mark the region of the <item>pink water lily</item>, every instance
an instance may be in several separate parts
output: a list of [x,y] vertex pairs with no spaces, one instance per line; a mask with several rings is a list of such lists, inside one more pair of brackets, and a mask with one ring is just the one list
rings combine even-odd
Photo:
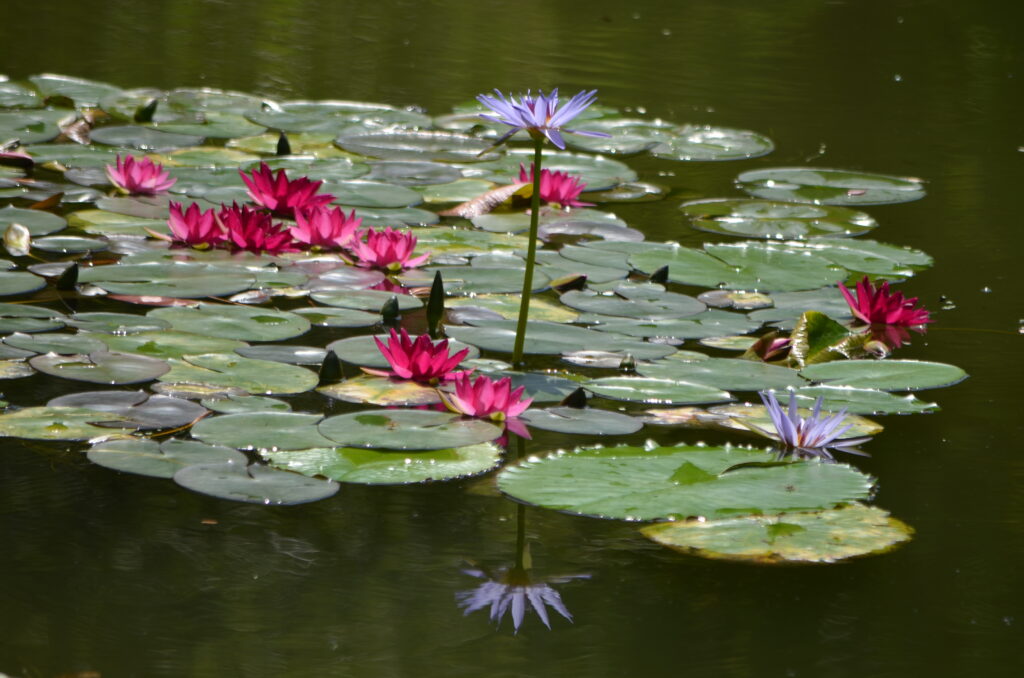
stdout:
[[284,218],[294,218],[297,210],[308,210],[328,204],[334,199],[333,195],[326,194],[316,195],[324,181],[313,181],[305,177],[289,180],[284,169],[279,169],[275,174],[265,162],[261,162],[259,168],[248,174],[242,170],[238,171],[247,187],[249,195],[253,201],[269,210],[276,216]]
[[217,216],[227,233],[227,240],[235,251],[247,251],[257,254],[265,253],[274,255],[295,250],[290,232],[280,224],[272,222],[271,216],[265,212],[234,204],[230,207],[224,206]]
[[370,228],[353,242],[351,246],[352,252],[358,257],[360,266],[376,268],[388,271],[397,272],[407,268],[413,268],[427,261],[429,254],[425,254],[415,257],[411,256],[416,246],[417,238],[410,232],[386,227],[380,232]]
[[295,212],[296,225],[290,227],[292,237],[297,241],[310,247],[326,250],[335,250],[345,248],[355,237],[363,219],[356,217],[353,209],[347,217],[341,208],[329,209],[325,207],[318,207],[310,210],[302,209]]
[[838,286],[853,314],[859,321],[871,325],[890,325],[917,326],[932,322],[929,312],[923,307],[915,308],[918,298],[905,299],[901,292],[891,292],[887,281],[875,287],[866,275],[856,286],[856,297],[840,282]]
[[222,224],[217,218],[214,209],[203,212],[196,203],[192,203],[183,212],[181,203],[171,202],[169,206],[169,212],[168,225],[172,233],[173,242],[200,249],[214,247],[226,241],[227,235]]
[[386,343],[374,337],[377,347],[390,365],[390,371],[364,370],[372,374],[378,374],[430,384],[455,378],[455,368],[469,353],[468,347],[452,355],[449,354],[449,343],[447,339],[434,343],[428,335],[424,334],[412,340],[404,327],[400,332],[392,329]]
[[105,171],[112,184],[120,191],[132,195],[155,195],[165,192],[176,183],[176,179],[170,177],[168,172],[162,166],[145,157],[139,160],[129,155],[122,158],[118,153],[115,165],[106,165]]
[[[575,177],[564,172],[542,169],[540,179],[540,199],[546,203],[559,205],[563,207],[577,207],[590,206],[594,204],[578,201],[577,199],[587,185]],[[531,163],[531,167],[528,173],[523,165],[520,165],[519,182],[532,184],[534,180],[534,167]]]
[[523,398],[525,387],[512,388],[510,376],[495,381],[485,375],[479,375],[474,378],[469,372],[463,372],[453,377],[454,393],[440,392],[442,399],[451,410],[468,416],[506,422],[512,432],[523,437],[529,437],[527,430],[516,418],[526,410],[532,402],[532,398]]

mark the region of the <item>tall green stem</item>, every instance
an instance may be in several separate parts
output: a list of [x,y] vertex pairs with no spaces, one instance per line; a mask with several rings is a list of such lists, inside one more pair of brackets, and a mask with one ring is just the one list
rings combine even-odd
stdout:
[[514,367],[520,368],[524,365],[523,354],[531,294],[536,254],[536,243],[538,235],[540,204],[540,186],[543,140],[542,136],[534,139],[535,148],[533,166],[533,189],[531,199],[531,213],[528,250],[518,319],[512,361]]

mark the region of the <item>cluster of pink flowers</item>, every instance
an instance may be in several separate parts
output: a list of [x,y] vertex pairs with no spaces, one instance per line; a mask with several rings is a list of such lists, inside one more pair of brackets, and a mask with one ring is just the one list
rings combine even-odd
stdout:
[[456,371],[457,367],[468,354],[469,348],[450,354],[448,339],[435,342],[425,334],[412,339],[404,328],[399,331],[392,329],[386,342],[374,337],[378,348],[389,364],[390,370],[363,369],[368,373],[421,383],[433,386],[448,382],[455,388],[453,392],[439,391],[442,400],[451,411],[472,417],[483,418],[505,423],[507,428],[518,435],[529,437],[528,431],[523,423],[516,418],[532,404],[532,398],[524,398],[524,387],[512,389],[510,377],[494,380],[484,375],[473,375],[471,370]]
[[[224,247],[232,250],[274,255],[306,249],[347,252],[357,260],[358,265],[393,272],[421,265],[430,255],[412,256],[418,240],[410,231],[389,228],[360,230],[361,220],[353,210],[347,215],[340,207],[328,208],[334,195],[317,193],[324,182],[305,178],[289,179],[284,169],[274,171],[264,162],[249,173],[239,170],[255,208],[233,204],[204,212],[194,203],[184,210],[182,204],[171,201],[168,222],[174,244],[202,249]],[[166,192],[175,182],[161,166],[150,159],[118,156],[116,166],[106,167],[109,178],[120,191],[134,195],[153,195]],[[275,219],[294,219],[294,224],[278,223]]]

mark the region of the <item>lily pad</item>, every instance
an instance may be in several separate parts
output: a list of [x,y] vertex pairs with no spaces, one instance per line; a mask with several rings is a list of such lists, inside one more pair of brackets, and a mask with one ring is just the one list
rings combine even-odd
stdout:
[[626,376],[594,378],[583,383],[583,387],[597,395],[616,400],[654,404],[692,404],[726,402],[734,399],[728,392],[703,384],[667,379]]
[[[539,321],[528,321],[524,352],[528,354],[555,355],[579,350],[581,345],[593,350],[624,351],[639,359],[656,359],[670,354],[675,351],[672,347],[638,341],[622,335],[594,331],[579,327]],[[445,326],[446,333],[452,337],[483,349],[508,353],[512,353],[515,336],[515,321],[505,320],[495,320],[478,327]]]
[[[820,385],[803,387],[794,392],[800,404],[804,407],[811,407],[818,397],[823,398],[823,405],[826,410],[835,411],[845,408],[852,413],[869,415],[922,413],[939,411],[936,403],[923,401],[912,395],[899,396],[881,390],[843,386]],[[789,392],[780,392],[776,394],[780,402],[788,404]]]
[[207,336],[246,341],[277,341],[302,335],[310,329],[310,323],[306,318],[290,312],[258,307],[253,308],[244,306],[202,303],[196,308],[177,307],[159,308],[151,311],[146,315],[170,322],[173,329]]
[[295,365],[321,365],[327,353],[325,349],[317,347],[295,345],[265,344],[252,346],[241,346],[235,349],[236,353],[245,357]]
[[306,368],[276,362],[246,358],[236,354],[209,353],[197,355],[187,355],[182,359],[168,359],[172,369],[160,378],[161,382],[173,383],[177,382],[238,389],[253,394],[289,394],[300,393],[313,389],[318,383],[318,376]]
[[[518,318],[521,300],[521,296],[512,294],[502,295],[481,294],[471,297],[458,297],[446,300],[445,304],[449,311],[460,312],[459,309],[479,308],[498,315],[506,319],[513,320]],[[533,297],[530,302],[529,317],[534,320],[564,323],[575,321],[578,316],[576,312],[540,297]]]
[[193,146],[201,144],[204,138],[196,135],[165,132],[146,127],[128,125],[130,126],[114,126],[102,127],[92,130],[90,135],[93,142],[114,146],[131,148],[149,151],[164,151]]
[[367,156],[391,160],[436,161],[451,161],[472,162],[494,156],[491,152],[481,158],[481,154],[488,150],[491,146],[490,142],[470,136],[445,132],[396,130],[391,132],[378,132],[343,134],[334,141],[345,150]]
[[[339,358],[349,363],[365,367],[378,368],[389,368],[389,363],[377,346],[372,335],[362,335],[334,341],[327,345],[327,349],[335,352]],[[453,355],[464,349],[469,349],[466,359],[477,358],[481,353],[476,347],[457,341],[449,341],[448,346],[449,355]],[[390,335],[378,334],[376,338],[388,343]],[[439,341],[434,341],[435,347]]]
[[581,316],[580,321],[597,321],[593,328],[598,331],[615,333],[639,337],[662,337],[680,340],[689,339],[698,339],[753,332],[759,328],[762,324],[746,315],[713,309],[682,319],[640,320],[629,321],[609,316],[595,317]]
[[422,406],[440,404],[441,400],[436,389],[406,380],[400,380],[371,375],[360,375],[331,385],[320,387],[318,391],[332,398],[343,401],[387,407]]
[[130,334],[103,334],[96,336],[109,350],[146,356],[159,359],[180,358],[188,354],[211,353],[229,353],[246,346],[245,342],[172,330],[149,330]]
[[423,307],[423,302],[416,297],[406,294],[399,294],[377,290],[348,290],[344,291],[315,292],[311,295],[314,300],[320,303],[335,307],[375,312],[379,314],[382,307],[394,297],[397,301],[399,310],[404,311],[413,310]]
[[331,441],[322,436],[316,428],[323,416],[291,412],[259,411],[260,412],[231,414],[207,418],[192,427],[192,436],[210,444],[219,445],[242,450],[297,450],[333,445]]
[[55,138],[61,133],[59,124],[66,120],[74,120],[75,112],[65,109],[42,109],[27,111],[0,111],[0,139],[4,142],[17,139],[22,145],[33,144],[49,141]]
[[42,251],[60,254],[67,254],[102,251],[109,247],[109,243],[104,239],[73,236],[52,236],[48,237],[37,238],[32,241],[32,247]]
[[757,157],[768,154],[774,149],[774,145],[770,139],[753,131],[711,126],[685,125],[653,147],[650,152],[657,157],[669,159],[689,161],[718,161],[743,159]]
[[802,239],[818,236],[852,236],[864,234],[879,225],[870,215],[843,207],[748,199],[713,199],[685,202],[681,207],[695,228],[707,232],[745,237],[785,240]]
[[187,400],[161,395],[152,395],[142,391],[107,391],[80,392],[54,398],[47,403],[47,407],[78,407],[113,413],[124,419],[123,427],[151,430],[158,429],[171,429],[187,426],[207,414],[207,409],[196,403]]
[[0,362],[0,379],[18,379],[34,375],[36,372],[30,365],[19,359],[2,359]]
[[236,450],[224,447],[207,445],[196,441],[172,439],[161,442],[148,439],[132,439],[102,442],[92,446],[87,453],[89,460],[98,465],[122,472],[161,478],[172,478],[177,471],[187,466],[198,464],[218,464],[231,463],[243,466],[247,463],[246,455]]
[[112,294],[139,296],[162,296],[182,298],[204,298],[210,296],[226,296],[252,288],[256,285],[256,275],[243,269],[192,262],[172,263],[149,263],[96,266],[80,269],[79,281],[91,283]]
[[4,231],[12,224],[16,223],[25,227],[32,236],[42,236],[62,230],[66,227],[67,222],[63,217],[41,210],[19,208],[8,205],[0,210],[0,231]]
[[544,409],[529,408],[520,417],[529,427],[569,434],[598,435],[627,435],[640,430],[643,426],[643,422],[631,416],[602,409],[562,407],[553,407]]
[[93,209],[77,210],[68,216],[68,225],[87,231],[85,232],[107,235],[132,235],[143,236],[148,235],[150,231],[167,234],[171,233],[165,219],[154,219],[131,216],[105,210]]
[[766,199],[832,205],[863,205],[901,203],[920,199],[925,193],[923,183],[920,179],[836,169],[792,167],[751,170],[740,174],[736,181],[740,188],[756,197]]
[[96,312],[89,312],[85,313],[76,313],[65,320],[68,325],[85,331],[123,335],[163,330],[170,328],[170,323],[154,318],[124,313]]
[[165,361],[137,355],[104,351],[95,351],[87,355],[81,354],[63,356],[51,353],[33,357],[28,361],[36,370],[50,375],[78,381],[116,385],[140,383],[154,380],[169,371],[170,367]]
[[[744,424],[748,423],[768,432],[773,432],[777,431],[767,410],[763,405],[757,404],[742,403],[715,406],[708,409],[709,414],[722,416],[715,423],[725,428],[750,432],[751,428]],[[843,438],[853,438],[863,436],[872,436],[882,432],[883,426],[871,420],[856,414],[847,413],[841,421],[841,426],[850,426],[849,430],[843,434]],[[808,407],[801,407],[797,413],[806,420],[814,411],[809,407],[811,403],[806,403]],[[829,405],[824,405],[822,409],[826,412],[835,411]],[[804,402],[801,397],[797,402]]]
[[397,208],[413,206],[422,203],[422,195],[406,187],[398,185],[359,179],[342,182],[333,182],[327,183],[321,188],[321,192],[330,194],[335,196],[334,203],[354,207],[387,208]]
[[290,411],[291,407],[288,402],[270,397],[245,395],[247,396],[228,395],[222,398],[210,398],[200,401],[203,406],[213,411],[225,414],[271,411],[282,412]]
[[30,407],[0,415],[0,437],[4,436],[40,440],[86,440],[109,437],[112,433],[111,429],[93,425],[97,422],[107,422],[120,419],[117,415],[83,408],[65,407]]
[[31,293],[46,287],[46,281],[40,277],[24,271],[0,271],[0,296],[10,296]]
[[332,481],[315,479],[258,465],[245,466],[241,464],[228,463],[224,464],[202,464],[187,466],[173,475],[175,482],[189,490],[223,499],[268,505],[291,505],[312,502],[327,498],[337,493],[339,485]]
[[321,476],[342,482],[375,485],[407,484],[463,478],[482,474],[496,467],[501,460],[501,449],[490,442],[460,447],[427,451],[405,451],[345,448],[314,449],[288,452],[266,452],[260,453],[272,466],[312,476]]
[[322,421],[319,426],[320,433],[341,446],[406,450],[435,450],[470,445],[492,441],[501,435],[503,431],[499,427],[478,419],[463,418],[459,415],[432,411],[379,409],[369,410],[334,416]]
[[117,87],[108,83],[62,75],[45,73],[31,76],[27,78],[37,87],[44,98],[62,96],[73,100],[80,107],[97,106],[103,98],[122,91]]
[[86,335],[56,333],[40,334],[15,333],[3,338],[5,344],[29,351],[35,354],[52,352],[62,354],[90,353],[107,349],[105,344],[97,338],[93,338]]
[[64,326],[65,317],[62,313],[40,306],[5,303],[0,303],[0,333],[23,332],[37,332],[54,330]]
[[847,360],[810,365],[801,370],[800,375],[811,381],[861,388],[870,388],[888,391],[911,391],[948,386],[962,381],[968,376],[962,369],[953,365],[924,361],[887,359],[889,360]]
[[656,297],[644,299],[631,299],[616,295],[604,295],[586,291],[569,291],[559,297],[562,303],[578,310],[608,315],[642,319],[677,319],[695,315],[705,311],[707,307],[695,298],[681,294],[668,292]]
[[783,389],[807,384],[797,371],[789,368],[754,361],[720,358],[709,358],[705,360],[689,362],[670,360],[638,364],[636,369],[637,373],[645,377],[674,380],[706,385],[730,391],[754,391],[770,389]]
[[767,516],[750,516],[704,521],[682,521],[645,526],[641,531],[644,535],[658,543],[683,552],[714,559],[738,560],[766,564],[791,563],[830,563],[851,558],[884,552],[911,538],[913,530],[880,508],[854,504],[847,507],[822,511],[791,513]]
[[868,498],[874,479],[846,465],[803,462],[728,470],[736,465],[771,461],[772,455],[760,450],[735,447],[681,446],[671,447],[633,447],[587,448],[520,463],[504,469],[498,476],[498,489],[520,501],[577,514],[627,520],[676,519],[699,516],[709,518],[831,508],[839,504]]

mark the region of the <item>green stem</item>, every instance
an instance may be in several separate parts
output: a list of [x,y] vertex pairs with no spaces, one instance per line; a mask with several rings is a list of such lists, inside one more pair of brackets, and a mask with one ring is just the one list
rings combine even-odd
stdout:
[[538,235],[540,204],[540,185],[543,141],[543,137],[534,138],[535,148],[533,166],[533,190],[531,198],[531,213],[527,259],[515,340],[512,361],[513,367],[520,368],[524,365],[523,354],[531,293],[536,254],[536,243]]

